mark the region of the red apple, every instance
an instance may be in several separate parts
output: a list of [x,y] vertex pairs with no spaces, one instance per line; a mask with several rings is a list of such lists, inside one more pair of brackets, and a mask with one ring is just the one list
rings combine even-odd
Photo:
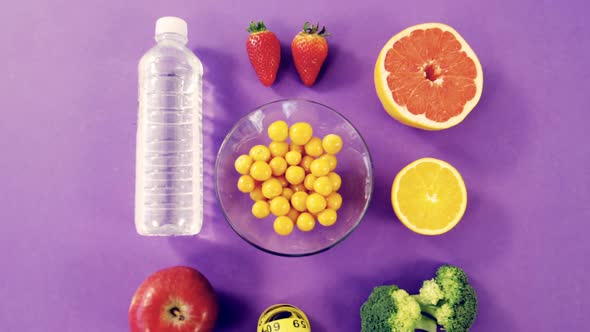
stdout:
[[200,273],[193,268],[178,266],[159,271],[149,276],[137,289],[131,303],[129,311],[130,332],[213,332],[218,313],[218,302],[214,291],[208,280]]

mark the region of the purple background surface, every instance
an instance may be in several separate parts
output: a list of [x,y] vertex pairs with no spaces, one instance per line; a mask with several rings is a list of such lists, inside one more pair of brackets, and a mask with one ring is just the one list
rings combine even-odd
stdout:
[[[394,282],[414,292],[442,261],[460,265],[468,272],[479,294],[480,310],[473,331],[579,331],[590,309],[589,262],[590,245],[585,232],[590,231],[590,150],[587,137],[590,40],[587,35],[587,6],[584,1],[301,1],[138,1],[100,1],[47,0],[6,2],[1,12],[3,40],[0,45],[1,93],[0,148],[2,152],[0,191],[0,331],[127,331],[127,308],[137,285],[151,272],[182,263],[198,268],[211,280],[221,296],[222,312],[217,331],[254,331],[259,314],[269,305],[285,301],[301,307],[310,316],[314,332],[360,331],[359,308],[374,285]],[[342,244],[321,255],[297,259],[277,257],[258,251],[236,236],[223,218],[212,191],[214,158],[223,138],[235,121],[254,107],[273,100],[293,97],[315,100],[338,109],[354,123],[366,139],[374,157],[376,187],[368,215],[358,229]],[[163,15],[180,15],[189,22],[189,45],[205,64],[204,120],[206,177],[206,221],[201,235],[190,238],[150,238],[137,236],[133,225],[136,104],[136,65],[141,55],[152,45],[154,20]],[[380,49],[391,36],[409,25],[436,20],[453,25],[476,50],[484,69],[485,80],[482,101],[462,125],[443,132],[426,132],[406,127],[391,119],[382,109],[373,88],[373,65]],[[393,176],[407,163],[424,156],[443,158],[456,166],[465,177],[471,199],[464,220],[451,232],[438,238],[415,235],[398,223],[388,200]],[[305,20],[319,20],[331,30],[329,61],[316,86],[307,89],[299,82],[287,49],[291,39]],[[283,43],[284,56],[278,80],[271,89],[259,85],[245,54],[246,27],[250,19],[263,19]]]

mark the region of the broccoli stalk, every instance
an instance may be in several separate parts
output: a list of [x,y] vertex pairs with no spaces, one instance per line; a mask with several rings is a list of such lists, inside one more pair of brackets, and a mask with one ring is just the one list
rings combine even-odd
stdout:
[[416,323],[416,324],[414,328],[417,330],[421,330],[429,332],[436,332],[437,330],[437,323],[432,319],[423,315],[422,314]]
[[361,307],[362,332],[412,332],[418,329],[430,332],[436,332],[437,327],[435,322],[422,314],[420,305],[416,299],[408,294],[407,292],[394,285],[388,286],[380,286],[375,288],[368,299]]
[[478,304],[476,294],[474,290],[471,286],[464,271],[457,267],[450,265],[443,265],[438,270],[435,278],[424,282],[419,295],[413,296],[420,305],[422,312],[435,318],[439,325],[449,332],[464,332],[468,331],[476,317]]

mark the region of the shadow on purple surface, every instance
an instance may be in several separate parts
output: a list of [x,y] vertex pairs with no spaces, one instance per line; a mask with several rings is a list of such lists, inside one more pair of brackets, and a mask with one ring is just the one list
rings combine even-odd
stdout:
[[277,75],[277,78],[275,82],[271,87],[273,90],[277,91],[276,87],[280,84],[285,81],[287,77],[293,74],[297,75],[296,72],[291,52],[290,41],[287,43],[281,41],[281,59]]
[[494,303],[493,298],[494,298],[488,290],[481,284],[476,281],[470,280],[477,293],[478,299],[478,314],[472,328],[473,330],[477,330],[481,327],[488,327],[493,326],[498,331],[517,331],[516,322],[503,308]]
[[[330,43],[329,50],[329,54],[320,72],[316,82],[317,86],[316,90],[321,93],[335,90],[341,88],[349,88],[355,84],[361,77],[362,64],[356,56],[351,52],[344,49],[337,43]],[[325,76],[329,78],[329,84],[321,84],[325,81],[328,82],[325,77]]]
[[223,217],[215,195],[214,182],[215,163],[218,150],[225,136],[241,115],[233,110],[241,109],[244,101],[249,99],[239,91],[243,91],[235,86],[235,82],[230,75],[236,71],[235,61],[230,53],[225,53],[217,49],[199,48],[194,51],[204,64],[203,101],[203,118],[204,186],[205,219]]
[[[494,297],[483,285],[472,279],[471,283],[476,291],[478,299],[478,314],[471,330],[477,331],[480,328],[493,326],[496,331],[517,331],[516,322],[503,308],[494,303],[493,299]],[[513,312],[517,312],[516,308]]]
[[391,188],[393,181],[393,177],[395,174],[390,176],[380,175],[375,172],[374,177],[374,184],[372,200],[369,208],[367,214],[387,223],[395,222],[397,226],[403,226],[396,216],[393,209],[391,201]]
[[440,236],[432,238],[431,242],[444,257],[449,257],[449,263],[457,262],[476,269],[485,269],[493,261],[501,261],[506,253],[513,252],[512,243],[512,232],[509,225],[513,222],[505,210],[489,197],[474,191],[470,191],[468,207],[464,217],[454,230]]
[[218,320],[216,325],[216,329],[223,329],[234,328],[249,325],[245,323],[248,312],[253,312],[254,310],[247,306],[248,302],[241,299],[226,291],[218,292],[218,296],[220,308]]
[[322,320],[320,319],[312,313],[305,313],[308,317],[310,323],[310,327],[312,327],[314,332],[332,332],[327,329],[325,325],[322,324]]

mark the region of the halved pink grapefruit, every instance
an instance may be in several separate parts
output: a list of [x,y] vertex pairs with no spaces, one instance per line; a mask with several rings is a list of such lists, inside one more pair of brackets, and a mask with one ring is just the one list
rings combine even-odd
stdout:
[[483,74],[481,65],[475,53],[459,33],[449,26],[441,23],[426,23],[413,26],[402,31],[390,39],[381,51],[376,64],[374,77],[377,94],[387,112],[394,118],[407,125],[428,130],[440,130],[454,126],[463,121],[479,101],[483,85]]

